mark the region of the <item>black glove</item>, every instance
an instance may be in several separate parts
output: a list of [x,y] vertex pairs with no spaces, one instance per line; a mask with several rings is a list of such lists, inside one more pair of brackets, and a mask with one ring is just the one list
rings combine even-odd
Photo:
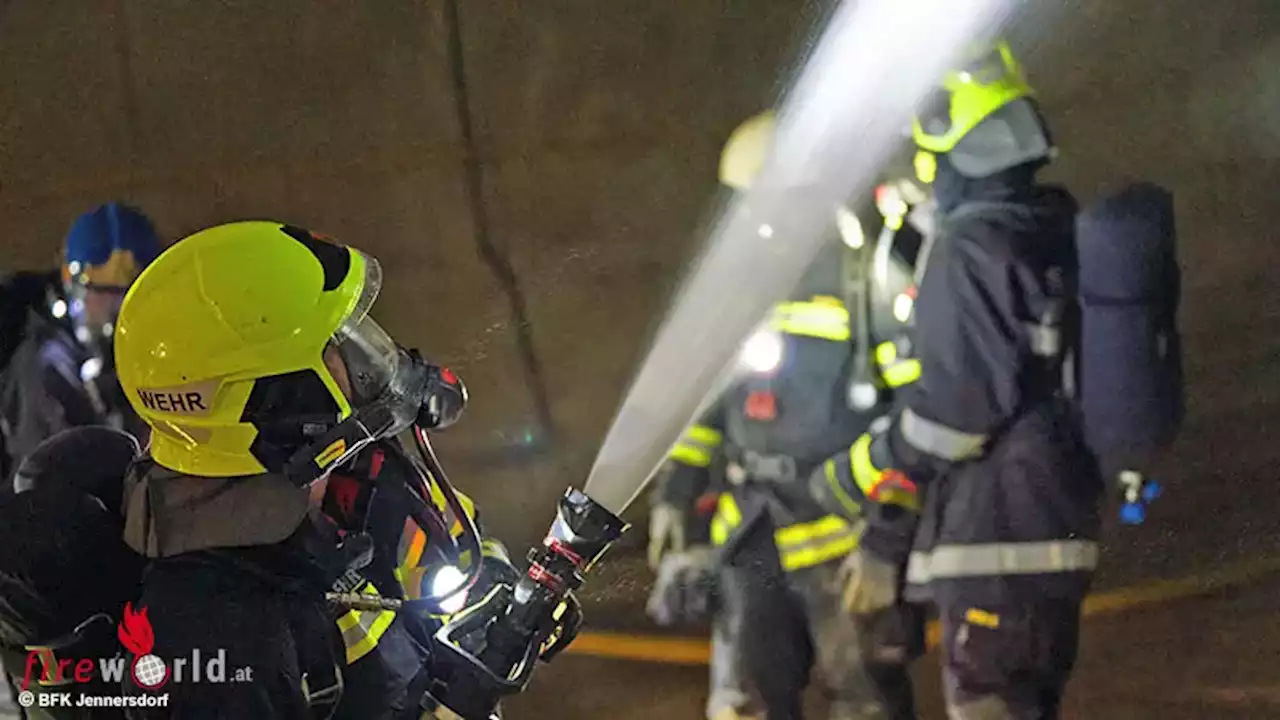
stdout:
[[571,591],[553,615],[559,623],[549,639],[543,643],[539,657],[542,662],[549,662],[572,643],[577,636],[583,622],[583,614],[581,606],[575,595]]

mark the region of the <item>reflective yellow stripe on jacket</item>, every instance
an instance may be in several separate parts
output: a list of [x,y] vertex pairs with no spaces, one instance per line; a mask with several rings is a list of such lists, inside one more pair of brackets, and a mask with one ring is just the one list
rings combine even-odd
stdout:
[[[832,514],[812,521],[792,524],[775,530],[774,537],[783,569],[788,572],[818,565],[845,556],[857,546],[857,531],[843,517]],[[724,546],[732,533],[742,522],[742,513],[731,493],[723,493],[720,497],[716,513],[712,520],[711,529],[712,542],[716,546]]]
[[[346,651],[347,664],[352,664],[372,651],[394,620],[396,613],[389,611],[365,611],[351,610],[337,619],[337,624],[342,636]],[[367,581],[356,588],[356,592],[376,596],[380,594],[372,584]]]
[[[872,498],[878,503],[884,505],[897,505],[914,512],[919,512],[919,499],[915,491],[882,483],[884,477],[883,468],[877,468],[871,458],[872,435],[864,434],[849,448],[849,471],[852,476],[853,484],[857,486],[863,498]],[[825,468],[828,482],[836,493],[842,504],[850,508],[855,505],[839,483],[835,464],[828,460]]]
[[875,359],[885,384],[891,389],[897,389],[915,382],[919,379],[921,372],[920,360],[899,357],[896,344],[892,341],[887,341],[878,345],[875,350]]
[[844,342],[850,340],[850,316],[842,301],[831,296],[815,296],[812,300],[806,301],[781,303],[776,306],[770,319],[770,327],[781,333],[817,338],[840,342]]
[[[354,663],[374,649],[394,619],[395,613],[391,611],[366,611],[350,610],[337,621],[345,645],[348,664]],[[421,599],[423,579],[432,568],[420,566],[427,542],[427,535],[412,519],[406,518],[397,549],[395,575],[402,587],[405,598],[411,600]],[[432,502],[442,511],[453,536],[459,537],[464,526],[448,506],[440,490],[433,482],[430,487]],[[458,497],[464,511],[472,518],[476,517],[474,502],[459,491]],[[367,581],[355,591],[372,595],[381,594]],[[467,551],[458,557],[464,571],[471,561]]]
[[705,468],[710,466],[715,452],[720,446],[722,442],[722,435],[719,431],[704,425],[695,424],[686,429],[669,454],[669,459],[697,468]]

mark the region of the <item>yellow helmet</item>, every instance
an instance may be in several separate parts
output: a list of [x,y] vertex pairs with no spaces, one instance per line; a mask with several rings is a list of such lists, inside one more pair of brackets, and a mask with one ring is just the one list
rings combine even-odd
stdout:
[[[382,283],[378,261],[351,248],[330,242],[305,230],[275,222],[234,222],[203,230],[169,247],[142,273],[126,295],[120,312],[115,348],[119,379],[132,406],[152,429],[151,457],[161,466],[194,476],[225,477],[277,472],[310,437],[329,430],[352,413],[352,400],[377,395],[390,381],[398,361],[396,344],[367,315]],[[323,469],[344,455],[345,448],[336,448],[327,462],[315,461]],[[342,366],[340,385],[329,350],[336,350]]]
[[722,184],[735,190],[744,191],[750,187],[758,176],[773,144],[776,130],[774,112],[766,111],[747,119],[735,129],[723,148],[719,166],[719,179]]
[[[959,69],[948,73],[934,102],[929,104],[913,122],[913,137],[922,154],[916,158],[917,173],[922,181],[931,182],[936,168],[933,155],[945,153],[951,154],[955,165],[965,176],[980,177],[1034,159],[1047,156],[1051,150],[1047,132],[1031,100],[1035,94],[1007,42],[999,42],[983,56]],[[961,140],[972,137],[979,126],[990,128],[992,137],[972,140],[962,147]],[[985,122],[998,116],[1005,122],[997,124]]]

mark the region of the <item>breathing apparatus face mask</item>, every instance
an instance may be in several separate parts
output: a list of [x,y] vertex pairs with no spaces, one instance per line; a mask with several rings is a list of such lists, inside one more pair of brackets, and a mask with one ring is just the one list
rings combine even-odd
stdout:
[[[457,421],[465,407],[468,393],[460,378],[446,368],[426,362],[418,352],[400,347],[368,313],[381,285],[381,271],[375,259],[367,257],[364,292],[349,317],[335,332],[325,350],[325,364],[352,407],[351,414],[314,438],[286,463],[285,473],[295,484],[306,486],[329,477],[336,468],[344,467],[342,474],[365,475],[354,478],[369,491],[380,493],[386,513],[367,506],[374,513],[357,521],[360,526],[377,526],[377,532],[405,533],[399,543],[416,548],[417,559],[409,564],[432,570],[422,580],[420,601],[430,609],[448,610],[442,603],[457,601],[457,596],[475,581],[481,555],[479,531],[449,481],[430,444],[427,430],[441,429]],[[379,473],[364,466],[365,451],[375,442],[393,439],[412,427],[417,454],[405,454],[399,472],[386,474],[387,483],[379,479]],[[460,561],[467,555],[475,560],[466,565]],[[456,573],[440,568],[453,567]]]
[[83,270],[78,262],[71,262],[66,269],[63,286],[66,299],[66,314],[69,319],[76,339],[96,356],[110,359],[112,343],[116,322],[127,287],[94,284],[82,281]]
[[[415,352],[400,347],[369,313],[382,286],[382,271],[376,259],[364,255],[365,275],[362,294],[345,321],[335,331],[324,351],[325,365],[350,404],[351,413],[312,442],[300,455],[311,454],[310,467],[305,470],[299,467],[295,481],[305,485],[320,479],[331,469],[353,456],[371,442],[394,437],[417,423],[438,388],[442,368],[427,363]],[[439,424],[424,423],[433,428]]]

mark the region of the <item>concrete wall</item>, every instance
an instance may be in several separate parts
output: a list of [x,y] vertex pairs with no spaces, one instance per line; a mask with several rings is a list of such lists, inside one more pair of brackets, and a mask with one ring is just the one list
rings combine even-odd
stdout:
[[473,389],[473,404],[466,421],[441,441],[445,458],[503,533],[525,538],[541,531],[560,490],[580,482],[671,283],[692,247],[692,231],[711,192],[719,144],[740,118],[769,104],[793,28],[805,24],[803,2],[682,2],[679,9],[631,0],[512,3],[464,0],[461,10],[465,61],[492,238],[522,283],[535,349],[543,362],[556,430],[550,453],[504,462],[504,451],[536,418],[518,355],[508,300],[477,252],[468,204],[447,49],[445,16],[442,2],[191,1],[89,2],[8,2],[0,25],[0,227],[8,267],[40,266],[54,258],[62,233],[77,214],[102,201],[120,197],[139,203],[171,240],[217,222],[268,216],[316,228],[377,255],[386,269],[385,290],[375,314],[396,337],[456,366]]
[[[1187,364],[1188,419],[1162,478],[1180,498],[1165,503],[1154,526],[1115,534],[1111,569],[1133,561],[1174,574],[1201,561],[1211,563],[1238,552],[1255,553],[1280,549],[1280,521],[1274,513],[1251,510],[1253,498],[1274,498],[1273,480],[1280,452],[1269,431],[1280,418],[1280,378],[1273,369],[1280,350],[1280,297],[1274,280],[1280,267],[1280,245],[1274,240],[1280,211],[1274,199],[1280,148],[1280,5],[1264,0],[1244,0],[1212,7],[1187,0],[1159,1],[1072,0],[1054,32],[1044,35],[1033,69],[1063,150],[1056,172],[1084,199],[1126,180],[1144,176],[1175,190],[1184,277],[1182,320]],[[1181,533],[1203,538],[1192,557],[1167,551]]]
[[[50,259],[70,219],[93,204],[118,196],[139,202],[172,238],[220,221],[268,216],[314,227],[375,253],[387,269],[386,291],[376,314],[397,337],[453,364],[471,384],[475,404],[467,420],[442,441],[445,456],[506,536],[524,539],[539,531],[560,488],[580,481],[683,261],[694,251],[693,233],[712,193],[719,145],[739,120],[769,103],[817,4],[800,0],[537,0],[464,0],[460,19],[491,233],[523,284],[533,338],[543,362],[557,430],[551,452],[523,463],[491,463],[534,416],[518,358],[507,300],[475,249],[446,53],[446,32],[441,2],[271,2],[18,0],[0,10],[0,227],[8,264],[30,267]],[[1196,422],[1225,421],[1280,396],[1280,385],[1258,385],[1280,324],[1270,280],[1278,251],[1268,232],[1276,218],[1269,197],[1280,145],[1275,67],[1280,19],[1266,0],[1235,0],[1216,9],[1186,0],[1077,0],[1059,9],[1053,30],[1019,31],[1063,152],[1056,172],[1085,198],[1122,177],[1148,176],[1176,186],[1188,268],[1187,324]],[[1214,377],[1226,346],[1243,338],[1234,377]],[[1232,399],[1209,408],[1200,402],[1214,382]]]

